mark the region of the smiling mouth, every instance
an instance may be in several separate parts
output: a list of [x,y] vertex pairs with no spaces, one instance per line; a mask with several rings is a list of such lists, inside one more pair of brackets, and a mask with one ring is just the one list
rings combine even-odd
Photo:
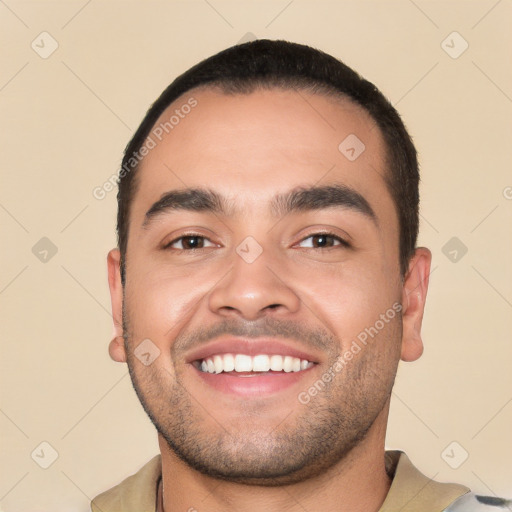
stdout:
[[215,374],[227,373],[233,375],[244,377],[266,374],[293,373],[301,372],[310,368],[316,364],[308,360],[295,357],[276,354],[260,354],[253,356],[242,354],[229,354],[218,354],[191,362],[195,368],[204,373]]

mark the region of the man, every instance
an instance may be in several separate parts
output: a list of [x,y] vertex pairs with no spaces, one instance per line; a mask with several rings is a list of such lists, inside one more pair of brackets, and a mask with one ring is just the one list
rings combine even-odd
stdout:
[[332,57],[309,47],[282,41],[259,40],[230,48],[196,65],[173,82],[153,105],[126,149],[118,184],[118,247],[108,254],[109,281],[116,334],[109,347],[115,361],[126,362],[138,397],[157,430],[161,453],[129,479],[92,501],[93,512],[206,511],[437,511],[472,510],[467,502],[493,508],[488,498],[478,498],[462,485],[435,483],[418,472],[403,452],[385,452],[384,443],[391,392],[399,360],[414,361],[422,354],[421,328],[431,261],[430,250],[416,247],[418,227],[418,168],[415,149],[397,112],[374,86]]

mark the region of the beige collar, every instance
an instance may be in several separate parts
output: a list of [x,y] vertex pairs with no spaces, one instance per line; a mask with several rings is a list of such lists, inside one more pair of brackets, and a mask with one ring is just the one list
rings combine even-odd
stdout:
[[413,465],[405,453],[398,451],[386,451],[386,470],[392,474],[394,469],[393,481],[387,496],[378,512],[430,512],[434,510],[442,511],[451,504],[454,500],[471,490],[463,485],[451,483],[439,483],[424,475],[417,469]]
[[[441,511],[447,507],[457,498],[469,492],[469,488],[458,484],[436,482],[424,475],[414,467],[405,453],[398,451],[386,451],[386,469],[393,479],[389,492],[379,512],[430,512],[434,510]],[[91,505],[92,512],[159,512],[157,498],[161,500],[161,495],[158,491],[158,484],[162,475],[161,456],[157,455],[152,459],[135,474],[125,480],[115,487],[95,498]]]

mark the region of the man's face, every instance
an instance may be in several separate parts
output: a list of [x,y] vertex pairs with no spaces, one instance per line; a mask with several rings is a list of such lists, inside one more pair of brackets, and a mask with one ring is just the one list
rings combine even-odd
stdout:
[[[297,481],[332,465],[386,423],[388,401],[402,347],[402,322],[396,306],[402,302],[402,284],[399,268],[399,227],[394,205],[385,183],[384,144],[379,130],[369,116],[354,104],[304,92],[275,90],[259,91],[246,95],[226,95],[210,90],[195,90],[176,101],[154,126],[166,121],[192,96],[198,104],[168,131],[144,159],[138,171],[138,187],[131,207],[123,307],[123,322],[127,360],[136,391],[152,421],[175,454],[195,469],[220,478],[265,484]],[[207,190],[224,199],[211,204],[202,196],[174,196],[158,203],[165,194],[190,189]],[[114,314],[120,317],[119,274],[111,269]],[[295,200],[285,201],[286,195],[310,190]]]

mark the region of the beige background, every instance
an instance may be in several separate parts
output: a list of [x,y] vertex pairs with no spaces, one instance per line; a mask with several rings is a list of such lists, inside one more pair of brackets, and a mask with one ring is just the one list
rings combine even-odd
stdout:
[[[158,451],[155,432],[134,395],[126,368],[109,360],[106,348],[112,332],[106,273],[106,252],[115,245],[115,191],[96,201],[91,192],[117,171],[123,149],[149,105],[175,76],[205,57],[254,34],[258,38],[283,38],[312,45],[335,55],[376,83],[397,107],[415,139],[422,163],[422,219],[420,243],[431,248],[434,256],[431,286],[424,327],[426,349],[421,361],[400,366],[392,408],[387,447],[404,449],[426,474],[438,480],[461,482],[484,494],[512,496],[512,241],[512,192],[511,151],[512,131],[511,2],[506,0],[456,1],[230,1],[218,0],[150,2],[93,1],[5,1],[0,1],[2,144],[0,206],[2,246],[0,283],[1,333],[1,445],[0,504],[3,511],[86,511],[90,498],[132,473]],[[31,250],[42,237],[48,237],[59,251],[43,263]],[[454,236],[469,249],[453,263],[453,247],[442,248]],[[458,59],[447,55],[463,48],[464,41],[455,35],[442,42],[455,30],[470,46]],[[45,30],[58,42],[58,49],[46,59],[39,55],[52,47]],[[38,465],[50,462],[51,451],[45,440],[59,455],[47,470]]]

